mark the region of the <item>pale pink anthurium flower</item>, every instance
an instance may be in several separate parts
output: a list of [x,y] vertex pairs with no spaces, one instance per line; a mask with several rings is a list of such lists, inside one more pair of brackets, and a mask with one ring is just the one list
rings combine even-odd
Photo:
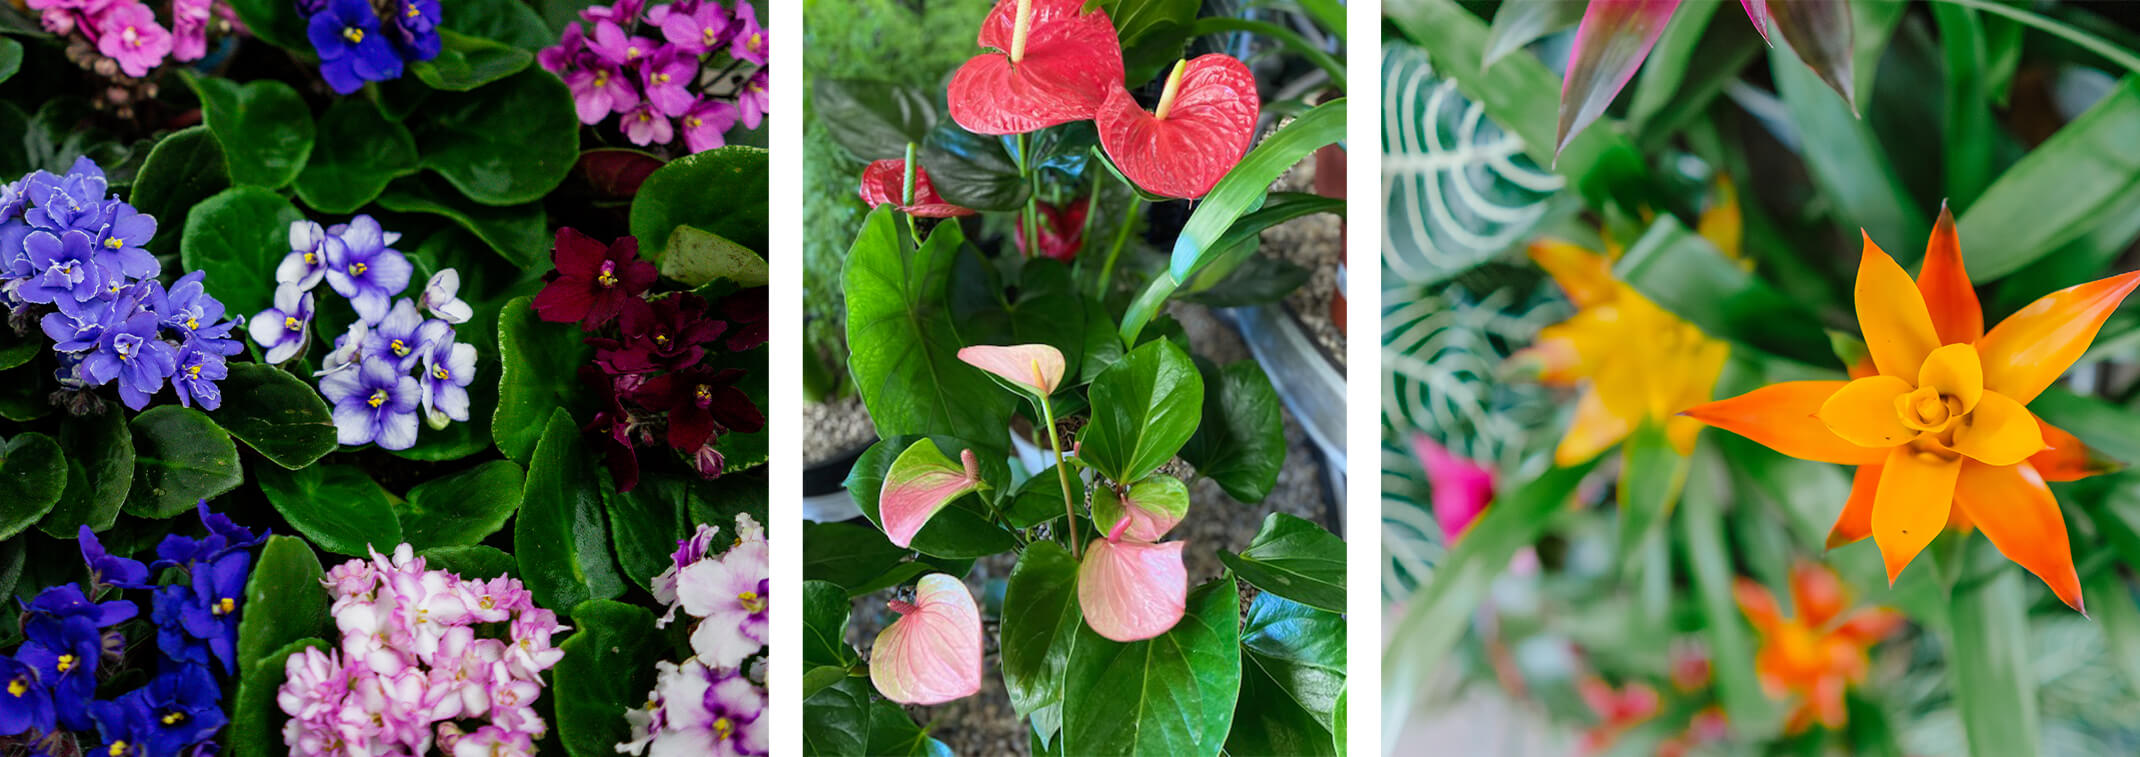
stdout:
[[982,683],[982,629],[978,608],[965,586],[955,577],[941,573],[924,575],[917,583],[914,603],[892,600],[889,607],[901,616],[880,632],[872,648],[870,666],[872,683],[887,699],[906,704],[933,705],[976,694]]
[[1412,441],[1415,454],[1422,464],[1431,488],[1433,513],[1447,541],[1454,542],[1490,504],[1494,496],[1494,475],[1491,470],[1475,462],[1456,456],[1423,434],[1415,434]]
[[1060,384],[1065,368],[1065,358],[1056,348],[1042,343],[1010,346],[971,346],[960,349],[956,356],[961,360],[1044,397],[1052,394]]
[[1079,567],[1077,586],[1080,608],[1089,627],[1102,636],[1122,643],[1153,638],[1170,630],[1185,615],[1187,580],[1182,557],[1183,541],[1154,544],[1126,537],[1133,519],[1126,516],[1117,521],[1105,538],[1090,545]]
[[908,547],[914,537],[938,511],[962,495],[987,487],[980,477],[977,458],[972,450],[961,450],[959,462],[954,463],[933,440],[925,438],[917,441],[900,454],[887,471],[878,499],[879,511],[882,525],[892,543],[903,548]]

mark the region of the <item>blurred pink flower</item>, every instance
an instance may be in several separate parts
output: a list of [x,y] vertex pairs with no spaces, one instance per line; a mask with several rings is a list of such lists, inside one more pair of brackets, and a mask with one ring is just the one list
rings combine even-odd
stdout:
[[153,10],[149,6],[137,3],[111,6],[94,22],[98,33],[98,48],[103,54],[116,60],[126,76],[140,78],[159,65],[172,50],[172,38],[169,32],[157,23]]
[[1432,509],[1448,541],[1454,542],[1490,504],[1494,497],[1494,472],[1478,463],[1458,457],[1423,434],[1415,434],[1412,441],[1415,454],[1425,469],[1432,492]]

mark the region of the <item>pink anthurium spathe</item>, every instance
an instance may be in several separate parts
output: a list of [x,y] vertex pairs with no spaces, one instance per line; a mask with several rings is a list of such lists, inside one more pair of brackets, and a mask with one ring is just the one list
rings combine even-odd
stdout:
[[1494,496],[1494,475],[1492,471],[1472,461],[1456,456],[1422,433],[1413,436],[1413,449],[1423,466],[1431,488],[1433,513],[1447,540],[1453,543],[1487,508]]
[[983,630],[976,602],[963,584],[949,574],[927,574],[917,582],[914,602],[892,600],[888,606],[899,615],[875,640],[869,664],[872,683],[887,699],[905,704],[934,705],[975,694],[982,684]]
[[1124,175],[1145,190],[1162,196],[1192,199],[1203,197],[1242,158],[1252,141],[1261,106],[1253,75],[1241,61],[1222,54],[1208,54],[1176,64],[1153,111],[1147,111],[1121,86],[1114,87],[1096,117],[1096,126],[1104,149]]
[[913,216],[927,218],[944,218],[974,215],[978,211],[945,202],[934,188],[925,169],[917,164],[914,175],[913,203],[905,203],[905,160],[886,159],[873,162],[865,168],[860,189],[860,198],[872,208],[889,204]]
[[959,497],[987,486],[980,476],[977,459],[972,450],[960,450],[960,462],[953,462],[932,439],[923,438],[915,442],[898,456],[887,471],[878,499],[879,512],[884,530],[892,543],[903,548],[909,546],[913,538],[934,515]]
[[1181,556],[1185,542],[1148,543],[1124,537],[1132,519],[1124,516],[1105,537],[1089,547],[1079,567],[1077,589],[1080,607],[1087,625],[1103,637],[1123,643],[1153,638],[1175,627],[1186,611],[1187,573]]
[[1110,487],[1099,487],[1094,494],[1092,508],[1096,522],[1114,523],[1129,519],[1123,535],[1131,540],[1156,543],[1184,518],[1189,505],[1188,489],[1183,482],[1170,476],[1155,474],[1128,487],[1121,497]]
[[1065,358],[1057,348],[1045,344],[1024,344],[1005,346],[979,345],[959,349],[957,356],[961,361],[995,375],[1043,398],[1051,395],[1060,384],[1066,365]]
[[976,134],[997,135],[1021,134],[1063,123],[1091,119],[1111,90],[1121,89],[1124,72],[1120,43],[1112,22],[1103,10],[1086,10],[1087,0],[999,0],[985,19],[978,34],[978,45],[994,50],[969,59],[952,77],[947,93],[950,115],[960,126]]

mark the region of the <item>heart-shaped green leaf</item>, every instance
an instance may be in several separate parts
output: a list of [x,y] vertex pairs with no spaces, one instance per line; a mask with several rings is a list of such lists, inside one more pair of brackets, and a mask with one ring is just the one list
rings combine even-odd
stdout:
[[186,220],[193,206],[231,186],[230,175],[221,146],[206,126],[193,126],[167,135],[152,148],[135,179],[128,200],[137,210],[156,219],[158,229],[146,248],[168,252],[179,244]]
[[434,89],[457,92],[465,92],[514,74],[526,68],[533,60],[533,55],[526,51],[487,39],[462,34],[449,29],[440,29],[441,50],[435,59],[411,63],[408,70]]
[[817,78],[811,82],[812,117],[816,122],[824,124],[833,140],[859,161],[869,161],[904,158],[906,144],[922,144],[940,117],[933,98],[919,89],[884,81],[831,78]]
[[283,728],[288,718],[277,703],[277,695],[286,679],[287,659],[307,648],[318,648],[324,653],[333,651],[335,646],[317,637],[292,642],[258,659],[254,667],[241,671],[235,700],[231,705],[232,723],[229,727],[227,746],[231,748],[232,757],[274,757],[288,754],[289,748],[283,743]]
[[845,641],[850,609],[850,601],[845,590],[835,584],[825,581],[807,580],[802,583],[803,638],[802,657],[805,667],[832,667],[844,670],[859,663],[860,659],[855,649]]
[[666,646],[653,614],[643,608],[607,600],[591,600],[572,609],[573,633],[559,645],[564,654],[551,673],[558,736],[568,755],[614,755],[616,746],[631,739],[632,727],[622,713],[645,705],[655,684],[654,668],[649,661],[662,659]]
[[229,492],[243,483],[243,474],[236,447],[228,433],[200,411],[173,405],[159,405],[137,415],[130,424],[137,464],[124,510],[132,515],[160,519],[194,511],[198,501]]
[[1336,725],[1338,700],[1346,686],[1346,622],[1341,614],[1318,610],[1267,593],[1259,595],[1250,606],[1242,630],[1243,679],[1234,728],[1226,739],[1229,753],[1240,754],[1334,755],[1338,752],[1330,730]]
[[521,576],[541,607],[570,608],[591,599],[609,599],[622,595],[628,588],[614,561],[594,464],[569,411],[555,408],[531,457],[521,508],[514,526],[514,543]]
[[277,464],[292,470],[310,465],[337,448],[337,434],[328,407],[319,392],[299,377],[273,366],[256,363],[236,363],[229,366],[229,376],[218,384],[229,401],[208,416],[226,430]]
[[304,540],[289,536],[276,535],[270,537],[261,549],[246,586],[239,626],[237,653],[240,672],[249,671],[291,643],[330,632],[328,591],[321,584],[324,573],[320,560]]
[[184,76],[201,100],[204,121],[222,148],[233,184],[278,189],[291,183],[303,169],[313,149],[316,135],[311,113],[295,89],[275,79],[260,79],[241,85],[227,78],[194,76],[189,71]]
[[1080,623],[1066,667],[1063,722],[1064,753],[1086,755],[1179,754],[1218,754],[1231,728],[1241,677],[1238,594],[1235,580],[1231,575],[1191,590],[1185,615],[1170,631],[1155,638],[1127,644],[1108,640]]
[[1179,454],[1201,474],[1214,480],[1233,498],[1244,503],[1257,503],[1269,494],[1285,461],[1287,448],[1282,421],[1281,402],[1262,367],[1253,360],[1241,360],[1223,367],[1199,365],[1205,388],[1201,422],[1195,434]]
[[1142,344],[1094,379],[1088,393],[1092,405],[1091,422],[1079,434],[1079,458],[1115,482],[1131,482],[1142,478],[1174,457],[1197,429],[1204,401],[1204,383],[1190,357],[1169,340],[1159,339]]
[[1345,611],[1345,541],[1312,522],[1284,513],[1271,513],[1266,519],[1248,547],[1237,555],[1223,550],[1219,552],[1220,559],[1238,575],[1260,589],[1316,608],[1341,613]]
[[868,584],[897,567],[909,551],[892,545],[881,530],[849,522],[827,522],[805,521],[803,527],[805,549],[803,575],[805,581],[821,581],[831,583],[848,590]]
[[520,506],[525,476],[519,466],[508,460],[493,460],[469,469],[422,483],[409,490],[404,502],[394,508],[405,540],[417,550],[439,547],[476,544],[498,531]]
[[344,555],[367,557],[372,549],[388,553],[404,541],[386,491],[354,465],[315,465],[291,471],[262,467],[256,472],[260,488],[277,510],[301,533],[322,549]]
[[0,448],[0,539],[12,537],[46,516],[58,501],[67,484],[67,462],[59,444],[50,437],[40,433],[29,432],[17,435]]
[[514,205],[539,200],[560,184],[578,157],[578,122],[569,91],[556,75],[531,67],[519,73],[453,97],[433,98],[409,121],[425,168],[440,174],[472,200],[485,205]]
[[1042,540],[1029,546],[1013,568],[1005,588],[1000,635],[1003,678],[1015,712],[1031,719],[1042,741],[1052,740],[1061,726],[1064,678],[1074,640],[1083,624],[1076,594],[1077,562],[1062,546]]
[[321,118],[318,125],[319,139],[310,159],[295,179],[295,192],[309,206],[324,213],[350,214],[373,200],[395,178],[419,171],[415,141],[406,128],[397,122],[385,118],[371,101],[361,98],[345,98],[336,101]]
[[577,374],[578,368],[589,361],[591,350],[584,345],[577,325],[542,322],[531,307],[532,297],[519,297],[508,302],[499,314],[499,402],[490,427],[499,450],[513,460],[526,463],[534,451],[553,410],[576,407],[582,389]]
[[232,317],[245,318],[272,307],[276,267],[290,251],[288,236],[291,223],[305,219],[287,200],[267,189],[256,187],[235,187],[202,201],[186,216],[180,244],[180,258],[183,269],[205,271],[205,287],[227,306]]
[[939,225],[920,249],[911,249],[889,208],[873,210],[848,254],[844,272],[850,369],[880,437],[939,432],[967,440],[983,458],[1000,457],[1015,396],[997,387],[987,374],[958,360],[960,346],[947,305],[947,279],[964,238],[956,224]]
[[974,134],[946,120],[929,133],[919,159],[939,194],[947,203],[977,210],[1006,211],[1023,207],[1030,194],[1031,187],[1020,172],[1016,162],[997,137]]
[[57,504],[38,526],[47,534],[62,539],[77,537],[80,525],[89,525],[93,531],[102,532],[112,526],[125,502],[135,473],[135,452],[131,431],[122,413],[108,412],[100,415],[72,419],[60,428],[59,442],[67,461],[67,485]]

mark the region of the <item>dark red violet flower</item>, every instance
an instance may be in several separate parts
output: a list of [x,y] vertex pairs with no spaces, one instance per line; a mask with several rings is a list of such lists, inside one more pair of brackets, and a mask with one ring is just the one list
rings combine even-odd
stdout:
[[596,347],[596,363],[611,375],[680,369],[697,363],[706,354],[706,346],[719,337],[728,326],[724,322],[707,318],[704,313],[706,303],[702,298],[682,292],[674,292],[643,307],[627,307],[618,320],[619,338],[588,338],[587,343]]
[[667,441],[674,449],[696,451],[723,430],[750,433],[764,428],[764,417],[748,395],[734,385],[745,375],[742,370],[716,368],[702,365],[687,370],[668,373],[649,379],[630,396],[634,402],[650,410],[667,412],[669,424]]
[[[1089,209],[1090,195],[1060,207],[1042,203],[1038,204],[1041,223],[1039,246],[1043,255],[1068,264],[1078,253],[1083,243],[1083,232]],[[1021,253],[1028,254],[1024,219],[1020,216],[1015,223],[1014,243]]]
[[573,229],[559,228],[553,253],[554,270],[545,276],[546,286],[533,299],[533,306],[543,320],[563,323],[580,322],[583,330],[592,331],[608,323],[622,312],[627,302],[647,290],[659,276],[653,263],[639,259],[637,240],[632,237],[622,237],[607,246]]
[[729,324],[726,341],[726,348],[732,352],[740,352],[765,344],[769,337],[769,313],[766,287],[754,287],[731,294],[720,302],[720,307]]
[[582,365],[578,370],[579,379],[593,392],[602,408],[583,430],[603,435],[605,461],[619,492],[629,492],[635,487],[639,477],[639,467],[630,437],[632,426],[631,415],[621,403],[616,381],[593,366]]

